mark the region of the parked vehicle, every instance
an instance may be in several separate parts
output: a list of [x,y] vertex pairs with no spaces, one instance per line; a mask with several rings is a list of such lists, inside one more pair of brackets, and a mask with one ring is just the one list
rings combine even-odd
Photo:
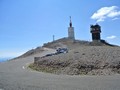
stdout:
[[47,54],[44,56],[52,56],[56,54],[52,53],[51,54]]
[[61,53],[68,53],[68,49],[66,48],[58,48],[55,53],[46,54],[46,55],[42,57],[54,56],[52,55],[57,55]]
[[68,49],[66,48],[59,48],[56,50],[58,54],[61,53],[68,53]]

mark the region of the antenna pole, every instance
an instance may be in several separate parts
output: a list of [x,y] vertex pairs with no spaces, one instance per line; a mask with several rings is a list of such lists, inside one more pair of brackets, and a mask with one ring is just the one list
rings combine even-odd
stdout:
[[53,41],[55,41],[55,36],[53,34]]

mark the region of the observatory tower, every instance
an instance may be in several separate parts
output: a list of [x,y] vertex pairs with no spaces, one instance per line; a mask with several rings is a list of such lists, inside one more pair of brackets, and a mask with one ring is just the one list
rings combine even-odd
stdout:
[[74,31],[74,27],[72,27],[71,15],[70,17],[70,21],[68,29],[68,38],[74,40],[75,40]]

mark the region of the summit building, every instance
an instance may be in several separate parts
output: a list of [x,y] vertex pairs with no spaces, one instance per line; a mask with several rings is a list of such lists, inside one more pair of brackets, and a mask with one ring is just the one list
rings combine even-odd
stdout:
[[100,36],[101,30],[101,26],[97,24],[95,25],[91,25],[90,27],[90,31],[92,35],[92,41],[100,41],[101,39],[101,34]]
[[68,29],[68,38],[74,40],[75,40],[74,30],[74,26],[73,28],[71,18],[70,16],[70,21]]

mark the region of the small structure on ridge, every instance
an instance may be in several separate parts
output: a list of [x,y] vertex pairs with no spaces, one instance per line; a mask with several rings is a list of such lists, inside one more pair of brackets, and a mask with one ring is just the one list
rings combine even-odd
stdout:
[[101,39],[101,34],[100,36],[101,30],[101,26],[97,24],[95,25],[91,25],[90,27],[90,31],[92,34],[92,41],[100,41]]

